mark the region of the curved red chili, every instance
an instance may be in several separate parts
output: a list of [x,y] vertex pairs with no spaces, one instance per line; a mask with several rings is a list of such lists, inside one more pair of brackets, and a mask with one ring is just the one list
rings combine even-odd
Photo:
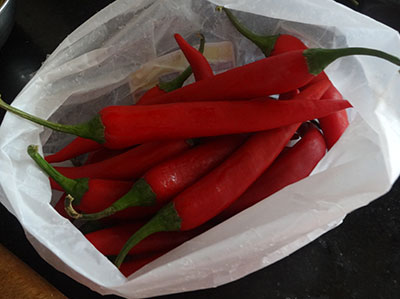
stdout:
[[[328,100],[322,101],[277,101],[269,100],[235,101],[194,102],[139,106],[127,106],[123,107],[113,106],[103,109],[97,121],[101,119],[102,129],[98,136],[102,135],[101,140],[105,141],[104,145],[110,148],[123,148],[156,140],[171,139],[180,139],[196,137],[224,135],[259,131],[266,130],[327,115],[338,110],[349,108],[350,104],[345,101]],[[74,131],[83,127],[78,126],[66,126]],[[208,79],[197,82],[204,82]],[[16,108],[12,108],[14,113]]]
[[327,147],[323,136],[314,125],[308,124],[303,136],[301,140],[296,143],[293,147],[281,154],[274,162],[246,191],[241,197],[219,215],[218,219],[222,221],[244,210],[285,187],[307,177],[326,153]]
[[[133,180],[138,178],[153,166],[165,160],[181,153],[193,146],[194,144],[192,140],[173,140],[169,141],[147,143],[137,146],[121,154],[99,162],[75,167],[53,167],[63,175],[69,178],[74,179],[85,177],[118,180]],[[52,179],[50,179],[51,187],[54,189],[62,191],[62,188]]]
[[[235,28],[244,36],[257,45],[266,56],[277,55],[290,51],[307,49],[307,46],[299,39],[293,36],[285,34],[270,36],[257,35],[241,24],[237,18],[232,13],[229,9],[222,7],[217,8],[224,11]],[[321,127],[324,133],[328,148],[329,149],[333,146],[343,133],[349,124],[347,113],[344,111],[339,111],[326,117],[319,119]],[[343,100],[343,98],[338,90],[337,90],[331,82],[331,87],[323,97],[332,99]],[[323,72],[311,81],[315,82],[319,80],[329,80],[328,76]],[[290,98],[290,92],[280,96],[280,99]]]
[[87,220],[97,220],[106,217],[130,207],[137,206],[152,206],[157,204],[161,205],[193,183],[220,163],[226,158],[243,142],[245,137],[240,135],[234,135],[220,138],[198,146],[162,163],[157,165],[146,172],[141,179],[136,182],[130,190],[111,205],[102,211],[92,214],[78,213],[73,209],[72,205],[67,204],[70,208],[69,213],[73,218]]
[[53,163],[65,161],[78,156],[85,153],[97,150],[102,148],[102,145],[95,141],[90,139],[80,137],[76,137],[75,139],[66,146],[54,154],[48,155],[44,158],[50,163]]
[[[194,48],[188,43],[184,40],[182,36],[178,34],[175,34],[174,37],[189,63],[193,71],[194,76],[196,81],[199,81],[208,78],[212,77],[214,74],[207,60],[201,52]],[[204,39],[204,35],[200,35],[203,39]]]
[[119,267],[130,250],[143,239],[152,234],[161,231],[170,231],[189,230],[199,226],[218,214],[240,196],[265,170],[273,161],[285,145],[292,135],[290,130],[285,127],[277,129],[261,132],[253,135],[236,151],[226,160],[216,168],[194,184],[182,192],[163,208],[148,222],[143,226],[129,239],[120,252],[115,261],[116,266]]
[[[130,249],[147,236],[157,231],[189,230],[202,224],[218,214],[235,201],[268,167],[275,159],[302,123],[296,123],[288,126],[258,133],[249,138],[245,143],[226,160],[212,171],[194,184],[182,192],[161,210],[154,217],[129,239],[116,259],[115,264],[119,266]],[[311,97],[317,100],[323,95],[329,86],[329,81],[320,81],[308,87],[297,96],[299,102]],[[293,101],[282,101],[286,104]],[[312,101],[317,103],[322,101]]]

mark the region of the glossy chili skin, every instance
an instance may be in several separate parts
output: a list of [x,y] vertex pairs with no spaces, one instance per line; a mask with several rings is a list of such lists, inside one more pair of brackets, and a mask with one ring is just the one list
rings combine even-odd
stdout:
[[[172,141],[146,143],[131,149],[121,154],[99,162],[76,167],[55,167],[55,169],[65,176],[72,179],[84,177],[108,179],[121,180],[132,180],[139,177],[151,167],[188,149],[192,146],[192,142],[183,140],[170,140]],[[51,179],[51,185],[53,189],[61,190],[61,189],[55,181]]]
[[255,62],[238,67],[216,75],[212,78],[193,83],[147,102],[146,104],[153,104],[152,101],[160,103],[165,103],[191,101],[206,101],[251,99],[263,96],[283,93],[303,86],[313,79],[314,75],[309,73],[308,66],[301,50],[261,59]]
[[[105,125],[105,136],[107,146],[113,148],[124,147],[166,138],[177,139],[191,138],[252,132],[266,130],[296,122],[300,122],[327,115],[338,110],[350,107],[349,102],[328,100],[322,101],[278,101],[266,99],[268,100],[233,101],[194,102],[124,107],[124,109],[115,106],[101,112],[102,120]],[[208,79],[199,82],[204,82]]]
[[80,137],[76,137],[73,141],[63,148],[54,154],[48,155],[45,158],[47,162],[52,163],[60,162],[65,161],[78,156],[85,153],[97,150],[102,148],[102,145],[95,141],[88,139]]
[[182,191],[214,168],[230,155],[245,139],[246,135],[234,135],[230,136],[223,136],[197,146],[173,158],[167,160],[153,167],[144,174],[144,176],[137,181],[128,192],[119,198],[112,197],[115,199],[119,199],[114,202],[110,201],[111,205],[102,211],[90,214],[86,213],[77,213],[71,209],[69,213],[75,218],[86,220],[96,220],[104,218],[131,207],[161,205],[168,201],[175,195]]
[[[228,8],[221,8],[225,12],[232,23],[242,34],[254,43],[263,51],[266,56],[277,55],[290,51],[307,49],[307,46],[298,38],[294,36],[286,34],[282,34],[275,36],[265,36],[257,35],[251,31],[242,24],[239,21]],[[324,133],[328,148],[329,149],[333,146],[343,133],[349,124],[349,123],[346,111],[338,111],[326,117],[319,119],[321,127]],[[332,99],[343,100],[342,96],[332,83],[330,88],[323,97]],[[311,81],[314,82],[321,80],[330,80],[324,71]],[[290,98],[292,92],[280,95],[280,99],[286,99]]]
[[[279,154],[296,131],[301,123],[298,122],[290,125],[255,133],[225,161],[205,176],[179,194],[130,238],[121,250],[115,261],[115,265],[119,267],[130,250],[143,239],[156,232],[165,231],[189,230],[201,225],[216,216],[243,194],[250,185],[266,170]],[[299,94],[297,102],[310,103],[322,103],[319,98],[329,86],[329,82],[321,81],[309,86]],[[297,100],[288,101],[273,101],[279,103],[292,103]],[[309,96],[316,100],[307,100]],[[340,101],[332,101],[337,103]]]
[[245,135],[237,135],[233,136],[223,136],[200,145],[187,151],[182,154],[157,165],[145,173],[143,177],[156,195],[157,202],[162,203],[174,196],[193,183],[201,177],[210,171],[230,155],[245,139]]
[[[320,126],[324,133],[324,137],[328,148],[329,149],[337,142],[344,132],[349,125],[349,121],[347,113],[344,109],[343,111],[338,111],[336,112],[321,118],[319,118],[319,122]],[[336,88],[332,83],[331,86],[324,95],[323,98],[326,98],[339,100],[343,100],[343,96]]]
[[274,162],[246,191],[241,197],[219,215],[218,219],[222,221],[244,210],[287,186],[296,182],[306,177],[310,174],[317,164],[325,155],[327,147],[323,136],[316,127],[310,124],[306,128],[305,132],[300,141],[279,156]]
[[[265,166],[264,171],[270,165],[302,123],[295,123],[272,132],[267,131],[257,134],[264,134],[257,138],[253,136],[255,139],[254,143],[246,144],[235,153],[239,161],[235,161],[233,156],[229,158],[230,163],[225,166],[234,168],[241,165],[245,167],[256,167],[256,162],[251,160],[251,157],[246,157],[246,152],[239,154],[236,153],[246,148],[245,145],[249,146],[248,152],[253,153],[255,159],[260,159],[260,164]],[[203,179],[208,181],[205,185],[212,184],[212,180],[215,180],[217,194],[213,189],[209,194],[203,193],[207,188],[203,190],[197,189],[193,186],[192,196],[198,192],[199,198],[210,197],[206,202],[211,205],[208,209],[222,211],[230,204],[225,204],[218,199],[219,192],[223,193],[227,191],[228,197],[233,203],[249,186],[244,189],[240,189],[240,177],[245,181],[245,177],[249,177],[251,181],[252,175],[256,176],[256,180],[261,173],[252,174],[253,169],[249,170],[248,174],[244,171],[237,168],[235,173],[227,168],[218,167],[220,173],[211,173]],[[192,210],[206,211],[206,206],[200,205],[201,201],[191,202],[188,200],[180,199],[179,196],[174,199],[174,206],[178,214],[182,215],[192,214],[191,218],[187,216],[182,220],[181,227],[182,230],[189,229],[198,221],[202,222],[206,217],[202,216],[202,213],[195,214]],[[296,100],[305,100],[310,97],[318,100],[326,91],[329,87],[329,81],[320,81],[311,85],[295,97]],[[272,160],[263,161],[261,156],[256,156],[262,153],[264,149],[256,149],[255,146],[258,142],[260,147],[269,147],[264,154],[269,155]],[[212,217],[220,212],[211,212]],[[231,179],[231,182],[226,182],[226,179]],[[229,173],[228,178],[223,177]],[[210,202],[214,203],[214,208]],[[247,158],[249,161],[244,162]],[[240,195],[236,196],[239,192]],[[281,142],[284,142],[282,146]]]
[[206,78],[210,78],[214,75],[209,63],[202,53],[193,47],[179,34],[174,34],[174,37],[180,48],[184,54],[189,63],[191,67],[196,81],[200,81]]

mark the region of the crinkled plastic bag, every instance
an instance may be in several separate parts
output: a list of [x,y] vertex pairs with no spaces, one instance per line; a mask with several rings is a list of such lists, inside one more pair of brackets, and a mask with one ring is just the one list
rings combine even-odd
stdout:
[[[146,297],[218,286],[240,278],[288,255],[339,224],[349,212],[367,204],[390,190],[400,171],[400,104],[398,97],[400,90],[398,67],[377,58],[356,56],[339,59],[325,70],[336,86],[353,105],[351,124],[337,144],[331,149],[309,177],[284,189],[265,200],[150,263],[127,279],[113,265],[110,261],[96,250],[71,223],[57,214],[50,204],[51,194],[48,180],[25,152],[29,144],[45,144],[44,152],[53,152],[73,139],[43,128],[7,113],[0,130],[0,163],[1,201],[18,219],[24,228],[28,238],[40,255],[54,267],[101,294],[117,294],[129,298]],[[140,0],[134,1],[118,0],[94,16],[64,40],[15,100],[13,105],[40,117],[71,123],[89,119],[103,106],[116,103],[125,103],[135,100],[130,77],[144,65],[177,49],[173,36],[176,31],[196,44],[195,33],[201,31],[206,35],[207,42],[232,42],[237,64],[242,65],[264,57],[261,53],[232,27],[224,14],[215,11],[215,5],[223,5],[236,10],[236,14],[251,28],[262,34],[289,33],[301,38],[308,46],[333,48],[351,46],[373,47],[400,56],[400,41],[398,32],[367,17],[329,0],[296,0],[286,1],[260,0],[249,1],[229,0],[224,1],[210,0]]]

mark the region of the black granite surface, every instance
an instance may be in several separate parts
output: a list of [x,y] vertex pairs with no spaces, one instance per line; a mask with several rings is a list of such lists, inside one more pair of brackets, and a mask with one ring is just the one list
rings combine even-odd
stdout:
[[[255,298],[277,298],[288,299],[313,298],[317,299],[340,298],[400,298],[400,180],[398,180],[390,192],[367,206],[357,210],[346,217],[343,224],[286,258],[266,268],[235,282],[213,289],[166,296],[161,298]],[[4,99],[11,102],[21,89],[29,80],[45,59],[66,36],[87,19],[113,1],[109,0],[37,0],[33,1],[17,0],[16,23],[8,41],[0,51],[0,91]],[[40,258],[26,239],[18,222],[4,207],[0,205],[0,215],[1,243],[29,265],[69,298],[100,298],[100,296],[61,273],[55,270]],[[359,6],[354,6],[350,0],[337,1],[372,17],[400,31],[400,0],[359,0]],[[105,296],[111,298],[118,298],[115,296]],[[1,120],[4,112],[0,112]]]

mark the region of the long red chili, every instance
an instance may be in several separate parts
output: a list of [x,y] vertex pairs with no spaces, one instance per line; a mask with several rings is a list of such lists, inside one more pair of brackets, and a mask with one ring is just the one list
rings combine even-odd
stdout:
[[285,127],[277,129],[261,132],[252,136],[236,151],[231,156],[215,169],[191,186],[182,192],[163,208],[148,222],[143,226],[129,239],[120,252],[114,263],[119,267],[130,250],[143,239],[154,233],[162,231],[183,231],[192,229],[199,226],[215,216],[237,199],[265,170],[273,161],[291,137],[289,130]]
[[[230,101],[196,102],[138,106],[111,106],[102,110],[97,118],[94,118],[92,122],[80,125],[71,125],[67,126],[48,122],[25,113],[5,103],[0,105],[21,116],[52,128],[66,132],[85,135],[102,142],[108,148],[125,148],[134,145],[162,139],[180,139],[196,137],[223,135],[266,130],[327,115],[338,110],[349,108],[350,104],[345,101],[286,101],[264,100],[254,100],[252,101]],[[101,125],[101,129],[91,130],[97,125]],[[198,84],[209,80],[206,79],[198,82]],[[282,54],[271,58],[286,56]]]
[[198,146],[162,163],[157,165],[146,172],[141,179],[138,180],[130,190],[111,205],[102,211],[93,214],[77,213],[74,209],[71,204],[67,203],[69,215],[76,219],[91,220],[96,220],[106,217],[130,207],[139,206],[146,206],[161,205],[193,183],[208,172],[215,167],[225,159],[244,141],[245,137],[240,135],[233,135],[222,137]]
[[[238,31],[244,36],[257,45],[266,56],[275,55],[295,50],[304,50],[308,48],[301,40],[293,36],[286,34],[274,35],[270,36],[258,35],[251,31],[242,24],[239,21],[232,13],[230,10],[224,7],[218,7],[217,9],[224,11],[231,22]],[[327,116],[319,119],[321,128],[322,129],[329,149],[333,146],[343,133],[348,126],[349,123],[346,111],[339,111]],[[331,87],[322,98],[325,98],[343,100],[342,96],[331,82]],[[323,72],[312,80],[314,81],[319,80],[329,80],[326,74]],[[289,95],[286,94],[279,98],[287,97]]]
[[[146,237],[158,231],[188,230],[196,227],[212,218],[234,202],[268,167],[275,159],[301,124],[296,123],[288,126],[255,134],[250,138],[224,162],[208,174],[191,186],[183,191],[161,210],[154,217],[129,239],[116,259],[115,264],[119,266],[130,249]],[[323,95],[329,86],[329,81],[320,81],[308,87],[297,96],[299,102],[304,101],[309,96],[313,96],[316,100]],[[322,101],[313,101],[317,103]]]
[[[133,180],[138,178],[146,172],[149,169],[155,165],[165,160],[181,153],[193,146],[195,142],[192,140],[172,140],[170,141],[146,143],[135,147],[121,154],[99,162],[75,167],[55,167],[56,170],[66,177],[73,179],[85,177],[118,180]],[[52,189],[63,190],[53,179],[50,179]]]
[[[216,75],[212,79],[208,79],[193,83],[167,94],[154,98],[154,101],[167,103],[171,102],[194,101],[227,100],[249,99],[267,95],[279,94],[302,87],[312,80],[315,76],[322,72],[325,67],[338,58],[350,55],[370,55],[380,57],[388,60],[400,66],[400,59],[391,55],[377,50],[362,48],[343,48],[341,49],[309,49],[292,51],[261,59],[255,62],[238,67]],[[151,104],[150,100],[147,104]]]
[[298,181],[308,176],[317,164],[326,153],[327,147],[323,136],[315,126],[311,124],[307,124],[307,128],[301,140],[292,147],[280,155],[274,162],[246,191],[241,197],[219,215],[217,219],[224,220],[244,210],[285,187]]

